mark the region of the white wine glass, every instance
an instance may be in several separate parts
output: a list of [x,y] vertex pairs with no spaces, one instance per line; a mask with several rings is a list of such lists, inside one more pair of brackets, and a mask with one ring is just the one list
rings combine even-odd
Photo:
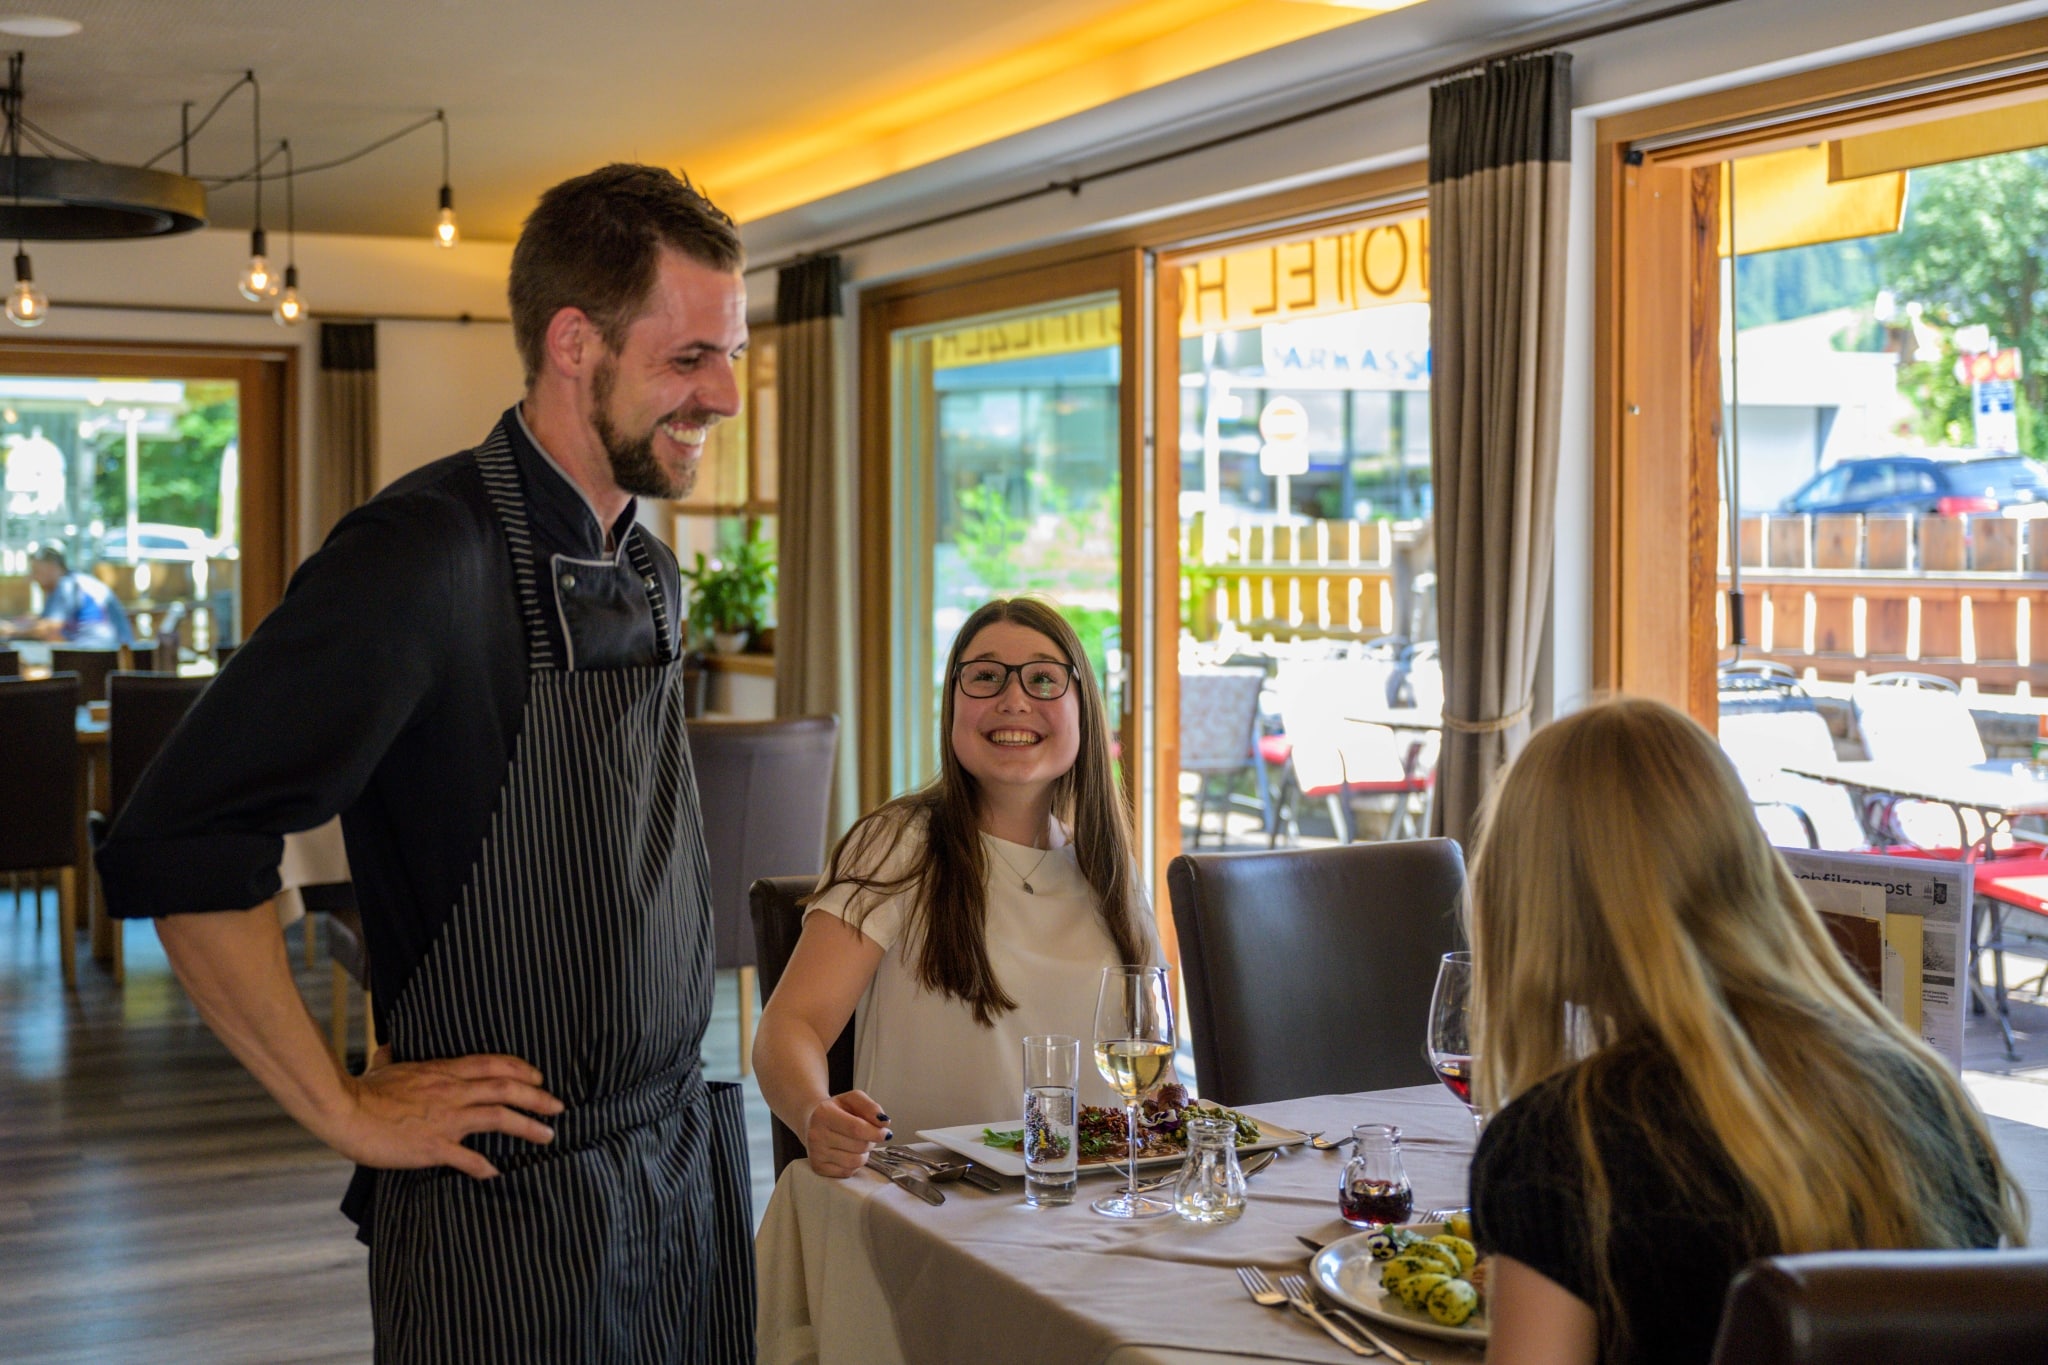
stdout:
[[1090,1207],[1104,1216],[1133,1219],[1157,1217],[1172,1212],[1172,1203],[1140,1195],[1137,1189],[1137,1114],[1140,1100],[1170,1076],[1176,1036],[1166,971],[1163,967],[1125,965],[1103,969],[1096,1008],[1094,1052],[1099,1072],[1126,1103],[1128,1178],[1126,1190],[1095,1200]]
[[1426,1047],[1428,1059],[1436,1076],[1471,1112],[1476,1134],[1481,1126],[1480,1116],[1472,1101],[1473,1058],[1469,1035],[1469,1010],[1472,979],[1472,955],[1468,952],[1454,952],[1443,955],[1431,999]]

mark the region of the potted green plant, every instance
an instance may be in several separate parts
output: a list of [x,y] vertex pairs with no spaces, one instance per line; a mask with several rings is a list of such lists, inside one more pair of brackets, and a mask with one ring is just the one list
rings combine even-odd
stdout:
[[700,552],[695,557],[695,567],[682,570],[680,575],[691,591],[688,621],[693,638],[710,637],[717,652],[731,655],[744,649],[750,634],[761,629],[773,594],[775,567],[771,548],[752,534],[717,565]]

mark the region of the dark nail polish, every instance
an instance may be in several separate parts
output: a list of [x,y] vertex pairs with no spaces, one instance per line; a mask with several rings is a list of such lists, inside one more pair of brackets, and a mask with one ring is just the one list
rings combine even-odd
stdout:
[[894,1136],[893,1131],[885,1130],[885,1141],[892,1141]]
[[877,1121],[884,1124],[888,1123],[890,1121],[889,1116],[885,1113],[879,1113],[877,1116]]

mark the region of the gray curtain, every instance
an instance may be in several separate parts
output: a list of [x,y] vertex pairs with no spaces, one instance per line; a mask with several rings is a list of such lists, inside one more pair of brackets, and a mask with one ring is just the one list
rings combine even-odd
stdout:
[[320,323],[321,368],[319,378],[314,480],[314,544],[320,543],[340,518],[367,500],[375,489],[378,450],[377,423],[376,334],[375,323]]
[[1480,803],[1493,779],[1528,739],[1549,597],[1558,455],[1571,109],[1569,53],[1544,53],[1496,62],[1440,84],[1432,92],[1430,147],[1431,428],[1445,733],[1434,810],[1435,830],[1469,844]]
[[776,316],[776,417],[778,473],[778,587],[776,645],[776,708],[781,716],[835,714],[841,721],[829,829],[835,837],[855,817],[852,639],[854,562],[851,540],[844,529],[849,519],[852,477],[840,431],[841,297],[840,258],[826,255],[786,267],[779,271]]

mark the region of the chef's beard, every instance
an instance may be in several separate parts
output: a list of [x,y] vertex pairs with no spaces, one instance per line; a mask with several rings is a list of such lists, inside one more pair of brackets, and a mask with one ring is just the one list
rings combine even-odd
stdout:
[[[606,451],[615,483],[621,490],[636,496],[676,500],[689,496],[696,484],[698,460],[690,461],[679,474],[673,474],[655,457],[653,428],[634,439],[625,438],[611,418],[609,407],[616,379],[616,363],[608,357],[600,363],[592,379],[593,427]],[[712,419],[708,414],[690,418],[695,424],[708,425]]]

